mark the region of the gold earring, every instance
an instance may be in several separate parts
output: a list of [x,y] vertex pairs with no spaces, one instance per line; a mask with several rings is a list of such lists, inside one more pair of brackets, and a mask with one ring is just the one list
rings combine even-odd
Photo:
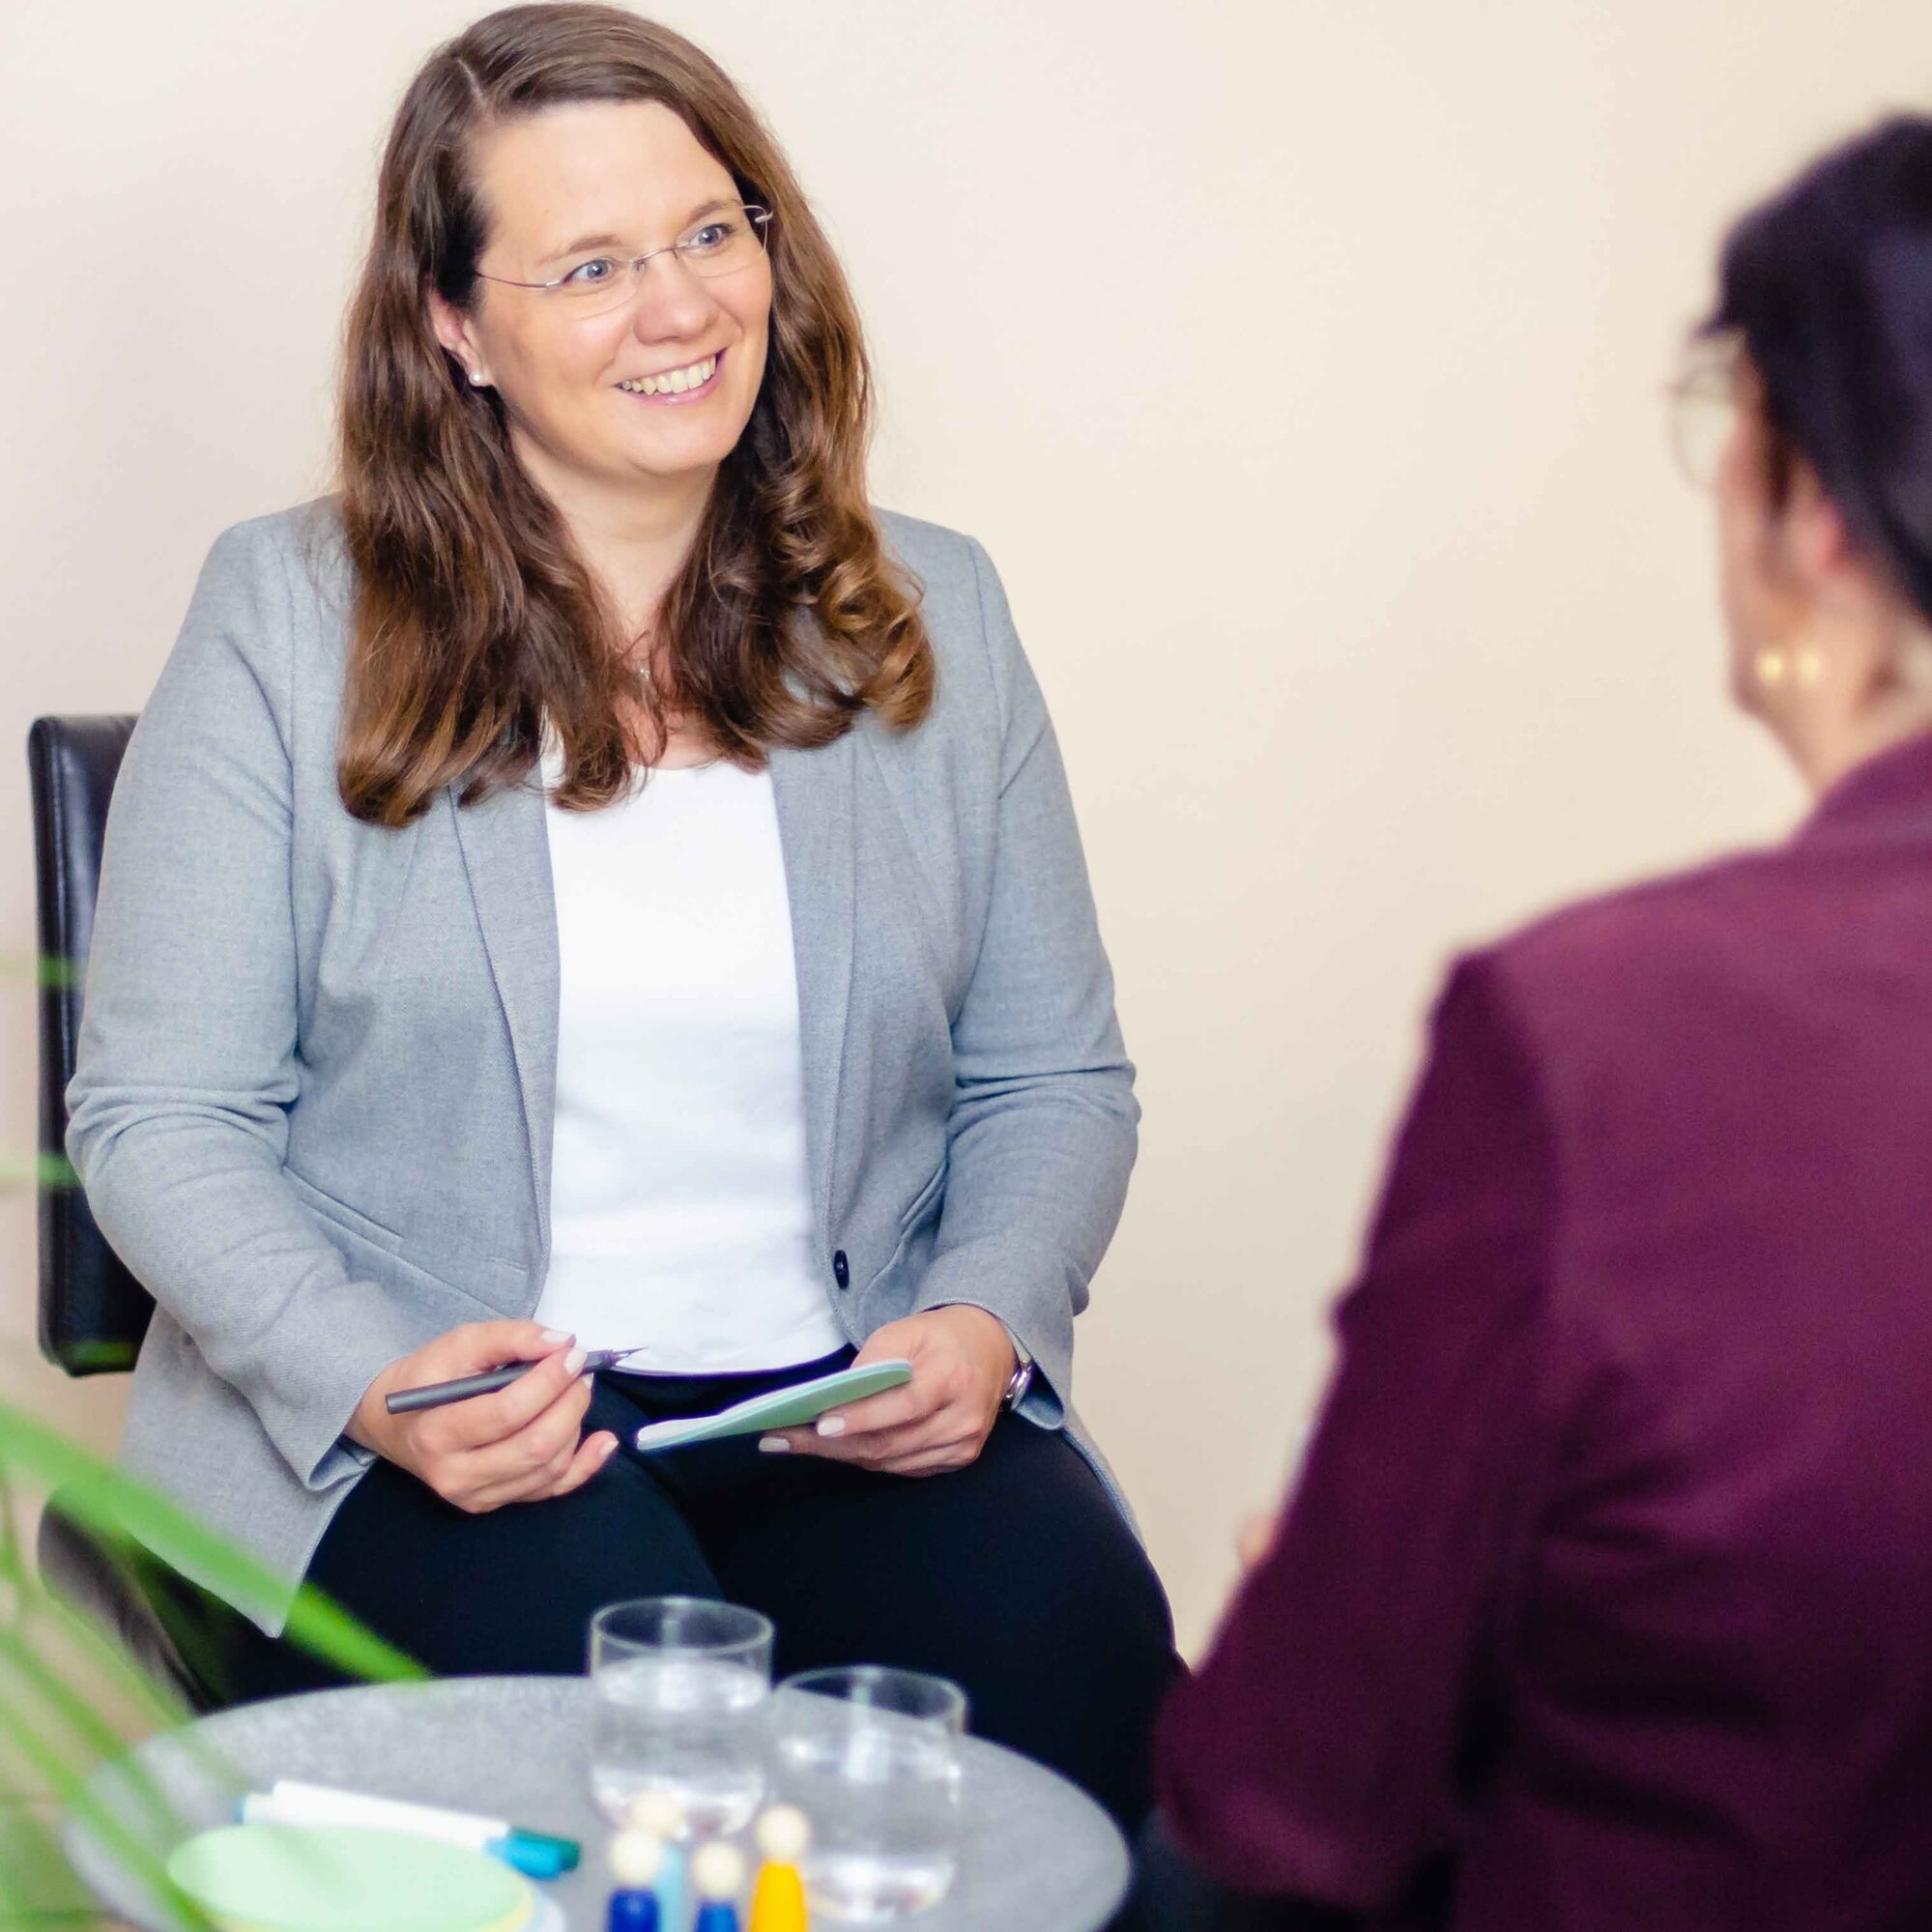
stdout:
[[1775,687],[1783,682],[1788,666],[1785,654],[1781,650],[1764,649],[1756,654],[1753,665],[1755,675],[1759,682],[1768,687]]

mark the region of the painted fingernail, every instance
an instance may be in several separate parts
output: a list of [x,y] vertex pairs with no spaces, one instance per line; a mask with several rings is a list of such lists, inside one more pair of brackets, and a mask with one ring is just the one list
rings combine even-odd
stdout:
[[786,1438],[780,1435],[767,1435],[761,1437],[758,1446],[760,1451],[765,1454],[774,1455],[791,1453],[792,1446]]
[[568,1332],[546,1328],[541,1331],[541,1339],[544,1342],[554,1345],[572,1340]]
[[588,1352],[579,1346],[571,1349],[565,1360],[566,1370],[573,1375],[582,1368]]
[[846,1418],[834,1415],[822,1418],[816,1425],[816,1432],[822,1437],[835,1437],[845,1433],[847,1427]]

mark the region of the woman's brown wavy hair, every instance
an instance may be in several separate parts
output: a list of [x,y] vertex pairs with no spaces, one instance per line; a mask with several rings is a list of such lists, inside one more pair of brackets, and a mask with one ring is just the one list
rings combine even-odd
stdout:
[[495,391],[473,388],[434,334],[426,295],[432,287],[460,309],[473,303],[487,220],[470,162],[478,131],[562,101],[649,101],[670,107],[733,176],[744,200],[768,207],[773,291],[766,372],[746,430],[722,468],[688,560],[665,595],[652,654],[653,689],[663,708],[706,734],[726,759],[755,769],[772,746],[818,747],[838,738],[867,707],[900,728],[918,723],[932,704],[933,657],[913,585],[889,567],[864,489],[871,377],[854,306],[839,265],[776,142],[725,72],[684,38],[612,6],[561,4],[514,6],[485,16],[429,57],[402,100],[382,160],[373,242],[348,317],[340,411],[342,510],[357,593],[338,766],[341,794],[352,815],[387,826],[410,822],[451,784],[466,804],[531,773],[547,718],[564,749],[559,803],[586,809],[612,802],[664,748],[664,719],[627,727],[628,648],[551,505],[515,460]]

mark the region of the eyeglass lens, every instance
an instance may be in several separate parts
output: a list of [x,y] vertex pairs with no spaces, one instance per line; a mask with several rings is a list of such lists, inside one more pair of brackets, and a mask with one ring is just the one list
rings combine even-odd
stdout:
[[1740,353],[1735,340],[1721,338],[1693,346],[1686,367],[1670,389],[1670,433],[1673,455],[1684,474],[1700,488],[1714,486],[1738,418]]
[[[734,209],[708,215],[683,232],[673,245],[680,263],[692,274],[705,279],[737,273],[752,265],[764,251],[763,230],[769,217],[764,210]],[[576,310],[591,313],[619,305],[634,292],[641,274],[649,272],[655,258],[647,256],[641,268],[635,259],[603,254],[573,265],[553,292]]]
[[1715,485],[1737,418],[1736,397],[1713,390],[1680,389],[1672,397],[1671,431],[1673,452],[1680,468],[1690,480],[1703,488]]

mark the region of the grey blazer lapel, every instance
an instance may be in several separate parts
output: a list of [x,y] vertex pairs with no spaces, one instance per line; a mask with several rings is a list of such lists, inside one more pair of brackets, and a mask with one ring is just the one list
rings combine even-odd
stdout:
[[548,1257],[550,1238],[550,1186],[560,998],[559,946],[543,793],[533,785],[503,790],[473,805],[458,807],[453,789],[447,793],[490,966],[508,1028],[528,1139],[540,1256]]
[[829,1240],[839,1092],[851,983],[856,884],[856,849],[854,808],[855,732],[849,732],[829,746],[812,750],[776,749],[768,756],[790,902],[799,1002],[808,1161],[822,1234]]

